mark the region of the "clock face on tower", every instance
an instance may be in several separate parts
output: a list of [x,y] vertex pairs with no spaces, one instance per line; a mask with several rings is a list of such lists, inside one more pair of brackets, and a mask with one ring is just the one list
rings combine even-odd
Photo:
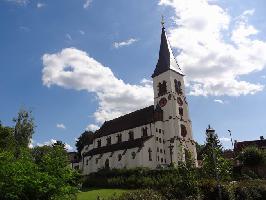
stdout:
[[160,98],[159,105],[160,107],[164,107],[167,103],[167,99],[166,98],[162,98],[161,100]]
[[181,107],[183,104],[183,102],[181,98],[179,97],[177,98],[177,102]]

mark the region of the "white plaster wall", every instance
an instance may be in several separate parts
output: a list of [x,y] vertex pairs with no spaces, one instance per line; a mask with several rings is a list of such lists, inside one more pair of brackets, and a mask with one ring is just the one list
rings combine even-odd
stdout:
[[[187,135],[184,139],[186,140],[183,145],[191,152],[196,161],[196,152],[195,145],[190,141],[193,140],[191,121],[190,122],[189,111],[187,101],[185,97],[185,89],[183,76],[170,70],[163,73],[153,79],[154,93],[154,104],[156,105],[162,97],[166,98],[168,102],[162,109],[164,110],[164,129],[166,133],[165,138],[166,141],[175,136],[182,137],[181,132],[180,125],[182,124],[186,126],[187,131]],[[173,160],[176,164],[180,160],[182,160],[183,153],[179,147],[181,145],[175,140],[173,151]],[[158,97],[158,83],[163,81],[167,81],[167,94],[160,97]],[[180,95],[176,93],[175,88],[175,79],[181,82],[181,87],[183,92],[184,93]],[[183,102],[182,109],[183,107],[183,112],[182,121],[179,112],[179,106],[176,100],[179,96]],[[170,162],[170,152],[169,148],[170,142],[166,143],[164,148],[168,150],[165,156],[168,162]],[[171,99],[167,98],[170,93],[171,95]]]
[[[164,111],[164,122],[159,121],[154,123],[126,130],[106,136],[100,138],[96,138],[92,144],[87,149],[97,148],[97,141],[101,138],[101,146],[105,146],[107,137],[111,136],[111,144],[117,143],[117,135],[122,133],[122,141],[128,141],[129,137],[129,131],[134,131],[134,139],[142,137],[142,128],[146,126],[148,135],[155,135],[150,140],[146,141],[144,146],[139,153],[138,148],[128,149],[125,155],[122,156],[122,160],[118,162],[118,155],[123,154],[124,150],[114,152],[112,157],[110,157],[111,152],[104,154],[99,160],[97,165],[95,159],[100,156],[95,154],[86,166],[86,160],[90,157],[86,157],[83,164],[84,168],[84,174],[92,173],[105,166],[105,160],[109,159],[110,168],[122,168],[124,167],[129,168],[141,166],[155,169],[159,164],[165,164],[165,159],[167,164],[170,164],[170,151],[169,147],[170,143],[170,139],[176,136],[181,137],[180,125],[183,124],[187,127],[187,135],[184,142],[179,142],[177,139],[173,144],[173,162],[177,163],[179,161],[184,159],[184,153],[183,148],[187,148],[193,155],[196,159],[196,150],[195,145],[190,141],[193,140],[191,122],[189,116],[188,106],[185,100],[185,90],[183,76],[170,70],[153,78],[154,94],[154,105],[156,106],[161,98],[164,97],[168,100],[167,105],[162,108]],[[167,94],[158,98],[158,83],[165,80],[167,84]],[[174,81],[175,79],[181,82],[182,86],[183,94],[179,96],[175,91],[175,85]],[[183,101],[183,109],[184,113],[182,119],[179,113],[179,106],[176,100],[178,96],[181,97]],[[148,149],[152,148],[152,161],[149,161],[149,156]],[[136,152],[136,158],[132,159],[131,152]],[[161,143],[155,139],[156,137],[161,138]],[[169,94],[171,94],[171,99],[167,99]],[[89,150],[84,150],[81,152],[85,152]],[[157,152],[157,148],[159,148],[159,152]],[[161,133],[158,132],[161,128]],[[160,161],[162,157],[163,162]],[[165,143],[162,143],[164,139]],[[162,148],[162,154],[160,151]],[[157,160],[159,155],[159,161]]]

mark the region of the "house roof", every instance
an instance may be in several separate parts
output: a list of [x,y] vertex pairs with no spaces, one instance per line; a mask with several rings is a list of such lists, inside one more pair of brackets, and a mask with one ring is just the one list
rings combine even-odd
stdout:
[[177,63],[172,51],[170,44],[167,38],[167,37],[164,26],[163,28],[162,26],[161,41],[159,54],[159,58],[156,67],[152,76],[152,78],[157,76],[164,72],[169,71],[167,70],[172,70],[182,75],[184,75],[183,74],[178,64]]
[[104,122],[100,129],[95,132],[95,138],[99,138],[103,136],[107,136],[108,135],[137,127],[144,125],[149,124],[155,121],[154,115],[156,111],[154,111],[154,106],[152,105],[147,107],[130,113],[112,120]]
[[100,154],[117,151],[119,150],[123,150],[135,148],[139,148],[143,147],[144,143],[148,140],[154,136],[148,136],[146,137],[139,138],[132,140],[123,142],[110,145],[97,148],[95,148],[83,154],[84,158],[86,156],[91,156],[95,155]]

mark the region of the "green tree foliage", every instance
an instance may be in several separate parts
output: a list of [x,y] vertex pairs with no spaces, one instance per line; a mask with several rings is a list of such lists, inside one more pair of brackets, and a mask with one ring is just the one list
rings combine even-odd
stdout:
[[228,160],[223,157],[222,152],[222,146],[217,134],[209,127],[210,128],[206,130],[206,137],[205,148],[203,152],[203,160],[202,169],[203,175],[207,178],[211,178],[215,179],[219,178],[221,180],[229,180],[231,176],[232,172],[232,163]]
[[16,123],[15,128],[5,127],[0,124],[0,200],[64,200],[75,199],[77,189],[78,181],[80,178],[78,173],[70,168],[67,155],[64,144],[62,142],[58,142],[51,146],[35,147],[31,150],[28,146],[34,130],[34,123],[31,114],[26,111],[20,111],[17,118],[14,120]]
[[238,159],[246,166],[253,167],[257,166],[266,162],[266,150],[263,150],[258,148],[254,146],[249,146],[251,147],[247,147],[239,154]]
[[214,148],[218,150],[216,151],[222,152],[222,145],[219,139],[217,134],[213,131],[210,131],[206,130],[206,141],[204,146],[205,146],[204,150],[204,154],[212,154],[211,150]]
[[85,132],[81,134],[81,135],[76,142],[76,147],[79,154],[80,155],[82,150],[84,147],[85,146],[91,144],[93,142],[94,134],[92,131],[85,131]]
[[27,111],[23,109],[22,109],[18,112],[18,116],[12,120],[15,124],[14,131],[14,137],[16,142],[16,146],[19,147],[27,148],[30,143],[30,141],[34,132],[35,125],[34,124],[34,120],[32,116],[32,112],[31,111]]
[[211,151],[215,154],[215,158],[213,155],[209,154],[204,154],[203,159],[202,169],[203,175],[207,178],[215,179],[217,175],[220,180],[230,180],[232,172],[232,164],[230,161],[223,157],[219,150],[216,148],[215,148]]
[[199,160],[203,160],[203,154],[205,147],[205,145],[202,145],[196,142],[197,159]]
[[0,151],[6,151],[8,150],[13,151],[15,146],[14,131],[14,129],[10,127],[7,127],[3,126],[0,122]]
[[[0,153],[0,200],[38,200],[61,199],[74,199],[75,196],[78,177],[75,171],[67,167],[66,163],[62,164],[59,159],[66,159],[64,150],[52,147],[45,147],[49,154],[42,156],[40,163],[33,162],[34,158],[30,150],[23,149],[19,158],[14,157],[14,154],[8,151]],[[54,159],[55,155],[59,157],[58,159]]]

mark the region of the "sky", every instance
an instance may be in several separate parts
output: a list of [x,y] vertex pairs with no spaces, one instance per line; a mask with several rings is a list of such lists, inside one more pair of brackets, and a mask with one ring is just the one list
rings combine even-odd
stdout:
[[66,143],[69,151],[75,150],[75,140],[86,130],[97,130],[103,122],[144,107],[153,104],[152,74],[157,62],[160,42],[161,24],[161,16],[164,15],[167,34],[178,63],[185,74],[186,90],[193,130],[194,139],[200,143],[204,143],[206,129],[209,124],[215,129],[225,148],[231,148],[228,130],[231,130],[233,139],[238,141],[259,139],[259,136],[266,136],[265,88],[266,80],[266,18],[264,9],[266,5],[264,0],[237,0],[231,1],[219,0],[65,0],[0,0],[0,119],[3,125],[13,126],[12,119],[21,108],[32,110],[36,125],[35,132],[31,146],[49,144],[61,140]]

